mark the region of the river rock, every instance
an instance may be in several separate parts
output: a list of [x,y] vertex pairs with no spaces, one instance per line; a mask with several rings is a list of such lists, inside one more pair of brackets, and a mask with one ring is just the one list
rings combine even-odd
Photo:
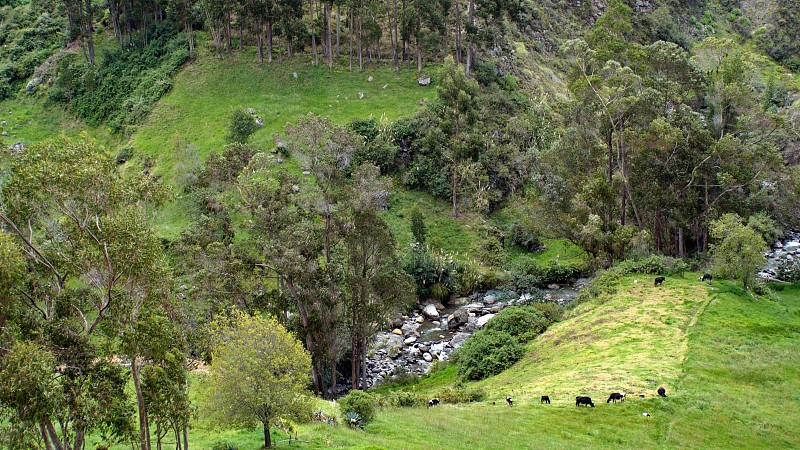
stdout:
[[431,77],[426,75],[424,75],[419,77],[418,78],[418,84],[422,86],[426,86],[430,85],[431,81]]
[[429,349],[428,346],[424,345],[425,344],[421,344],[416,348],[418,348],[423,352],[428,352]]
[[415,318],[415,322],[419,324],[422,324],[424,321],[424,317],[422,316],[418,316]]
[[504,307],[500,305],[496,305],[491,308],[490,311],[492,314],[496,314],[500,312],[503,308]]
[[396,328],[392,330],[392,334],[402,336],[403,334],[402,330],[398,329],[400,328]]
[[437,320],[435,320],[431,322],[434,327],[439,327],[441,326],[441,322]]
[[468,304],[472,300],[468,297],[457,297],[448,302],[453,306],[459,306]]
[[482,328],[487,322],[493,318],[497,314],[488,314],[478,318],[476,322],[476,327],[478,328]]
[[403,332],[403,334],[408,335],[412,333],[418,328],[419,324],[418,324],[414,322],[405,322],[401,328]]
[[467,310],[463,309],[458,309],[452,314],[448,317],[448,329],[454,329],[465,323],[469,320],[469,316]]
[[491,295],[486,295],[483,299],[484,303],[487,305],[492,305],[497,302],[497,298],[495,295],[489,294]]
[[458,332],[460,333],[456,333],[450,341],[450,345],[454,348],[456,348],[460,347],[463,343],[465,341],[469,338],[470,334],[468,333],[462,332]]
[[439,319],[440,316],[435,305],[433,304],[429,304],[425,306],[423,310],[423,314],[430,320],[435,320]]
[[548,289],[556,290],[560,288],[561,287],[557,284],[553,283],[551,284],[547,285]]
[[412,344],[417,341],[417,337],[416,336],[412,336],[405,339],[404,342],[405,345],[409,345]]
[[432,362],[433,358],[431,354],[426,352],[426,353],[423,354],[423,359],[427,362]]
[[369,76],[367,80],[369,82],[371,82],[375,79],[371,76]]
[[396,317],[392,319],[391,323],[394,328],[401,328],[403,324],[403,319],[400,317]]

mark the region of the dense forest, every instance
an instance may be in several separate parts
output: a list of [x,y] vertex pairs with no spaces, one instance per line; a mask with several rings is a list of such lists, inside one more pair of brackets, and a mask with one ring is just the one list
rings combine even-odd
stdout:
[[[169,444],[188,450],[190,422],[199,414],[226,426],[263,426],[265,446],[271,446],[270,428],[310,419],[309,390],[321,398],[334,398],[351,389],[367,389],[372,337],[399,315],[430,299],[440,302],[493,288],[541,295],[540,289],[597,272],[708,269],[769,296],[769,289],[755,279],[768,245],[800,226],[800,85],[800,2],[791,1],[653,1],[406,0],[310,1],[284,0],[0,0],[0,102],[36,102],[113,136],[109,147],[86,135],[24,142],[4,117],[0,167],[0,446],[11,448],[79,449],[120,443],[144,450]],[[358,72],[374,67],[434,80],[436,94],[402,117],[346,120],[313,113],[283,119],[269,146],[252,141],[264,120],[246,104],[229,111],[224,149],[164,144],[156,158],[146,157],[130,142],[160,100],[173,89],[177,74],[204,58],[238,64],[257,65],[316,66]],[[511,311],[505,320],[528,327],[512,338],[515,327],[489,326],[456,357],[467,379],[482,379],[498,370],[475,376],[483,356],[478,337],[521,358],[523,343],[560,318],[560,308]],[[428,232],[445,218],[469,226],[469,241],[461,250]],[[188,218],[177,237],[159,235],[152,224],[177,203]],[[551,243],[574,248],[582,257],[541,263],[531,258]],[[216,384],[192,400],[190,369],[206,363]],[[400,218],[391,216],[398,192],[421,199]],[[173,151],[181,164],[159,172],[160,158]],[[446,202],[446,214],[424,209],[424,202]],[[800,265],[783,272],[787,281],[800,279]]]

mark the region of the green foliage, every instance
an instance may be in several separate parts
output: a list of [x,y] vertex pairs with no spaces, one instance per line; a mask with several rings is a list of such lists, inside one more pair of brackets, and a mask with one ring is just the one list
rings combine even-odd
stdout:
[[488,331],[498,331],[507,333],[516,338],[522,343],[528,342],[546,330],[550,323],[547,317],[534,306],[511,306],[502,310],[485,325],[484,329]]
[[0,100],[15,97],[42,63],[65,43],[66,37],[63,32],[66,25],[66,17],[51,10],[46,2],[25,2],[13,5],[0,5],[0,62]]
[[510,226],[508,232],[508,239],[512,244],[517,245],[529,252],[536,252],[541,250],[545,247],[539,235],[529,222],[525,221],[523,222],[515,223]]
[[441,402],[452,404],[469,403],[483,401],[486,396],[484,389],[477,387],[467,387],[462,383],[457,383],[453,386],[442,389],[437,395]]
[[376,411],[376,400],[372,394],[358,390],[351,390],[346,397],[339,400],[339,407],[347,423],[347,415],[351,413],[355,413],[359,415],[364,424],[368,424],[375,419]]
[[605,270],[599,270],[575,300],[567,306],[573,308],[591,299],[604,294],[611,294],[616,292],[618,281],[629,274],[637,273],[655,275],[671,275],[681,277],[688,268],[687,264],[681,259],[660,255],[654,255],[647,258],[622,261]]
[[550,324],[559,321],[563,318],[564,309],[557,303],[548,301],[541,301],[530,304],[531,306],[540,312]]
[[380,405],[386,407],[421,407],[427,405],[427,399],[422,395],[412,391],[397,390],[378,397]]
[[227,140],[232,143],[245,144],[249,138],[258,128],[258,126],[252,116],[242,108],[234,108],[229,115],[229,122]]
[[767,247],[761,234],[749,225],[743,225],[740,216],[733,214],[725,214],[719,219],[711,223],[710,233],[716,244],[712,245],[714,274],[722,278],[732,278],[742,281],[744,290],[747,290],[754,276],[764,265],[766,260],[763,254]]
[[432,295],[441,299],[447,298],[452,293],[459,292],[461,287],[459,283],[459,275],[464,272],[464,266],[450,254],[439,249],[432,249],[428,246],[413,244],[404,256],[403,268],[413,279],[416,285],[416,290],[418,298],[424,298]]
[[218,441],[212,445],[211,450],[238,450],[238,447],[235,445],[225,441]]
[[451,359],[458,367],[458,373],[461,378],[467,380],[480,380],[499,373],[505,370],[521,359],[525,351],[523,347],[516,338],[505,332],[492,330],[480,330],[472,336],[458,349],[453,354]]
[[297,339],[274,319],[248,315],[235,310],[229,318],[221,318],[213,323],[213,361],[211,367],[211,383],[209,395],[203,411],[212,421],[221,425],[248,426],[260,423],[267,429],[281,420],[304,418],[310,414],[311,408],[306,389],[311,368],[310,356]]
[[416,205],[412,211],[411,222],[411,228],[412,234],[414,238],[414,242],[421,245],[426,245],[426,234],[427,232],[424,219],[421,209]]
[[131,134],[137,125],[143,121],[158,100],[173,87],[172,77],[189,57],[185,36],[178,34],[174,24],[166,21],[156,25],[147,34],[147,45],[136,51],[120,48],[106,52],[97,66],[90,65],[75,58],[64,58],[59,62],[58,77],[47,95],[51,100],[68,105],[77,116],[94,126],[105,123],[115,132]]
[[525,258],[517,261],[511,268],[511,279],[506,283],[505,288],[515,290],[519,292],[536,292],[538,289],[547,287],[550,284],[566,284],[575,279],[581,276],[584,270],[573,264],[554,261],[545,266],[534,260]]

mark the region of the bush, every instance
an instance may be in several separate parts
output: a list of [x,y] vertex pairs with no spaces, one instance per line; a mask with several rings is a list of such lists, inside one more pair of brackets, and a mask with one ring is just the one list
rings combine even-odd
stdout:
[[427,403],[427,399],[420,394],[414,392],[402,391],[396,391],[379,397],[380,406],[397,407],[416,407],[425,406]]
[[508,290],[514,290],[518,292],[535,292],[537,289],[546,287],[550,284],[565,284],[582,275],[583,270],[577,266],[556,262],[552,262],[547,266],[543,266],[531,259],[522,259],[515,264],[512,268],[509,282],[503,287]]
[[507,333],[524,343],[532,339],[546,329],[550,322],[539,310],[532,306],[512,306],[502,310],[485,325],[484,329],[488,331],[498,331]]
[[550,324],[557,322],[561,320],[563,316],[563,308],[558,304],[554,302],[547,302],[541,301],[532,304],[532,307],[539,311],[546,318]]
[[452,355],[452,360],[458,367],[458,373],[461,378],[468,380],[480,380],[499,373],[510,367],[524,355],[524,348],[516,338],[505,332],[492,330],[479,330],[458,349]]
[[509,239],[512,244],[517,245],[529,252],[535,252],[543,250],[545,247],[540,238],[532,227],[524,223],[514,223],[509,229]]
[[242,144],[246,143],[249,138],[258,128],[258,127],[253,117],[246,110],[239,108],[235,108],[230,113],[230,120],[228,130],[227,140],[232,143],[237,143]]
[[486,397],[484,389],[478,388],[467,388],[462,384],[459,383],[453,387],[446,388],[439,393],[438,397],[442,402],[451,404],[466,403],[481,401]]
[[365,425],[375,419],[374,418],[376,413],[376,400],[371,394],[358,390],[351,390],[348,395],[341,399],[339,403],[342,415],[346,418],[348,413],[357,413]]
[[434,296],[440,299],[445,299],[451,294],[459,291],[458,279],[466,269],[449,253],[418,244],[413,244],[405,255],[403,265],[404,270],[411,275],[415,282],[418,298],[424,298]]
[[220,441],[216,442],[212,445],[211,450],[238,450],[238,446],[237,448],[234,444],[229,443],[225,441]]

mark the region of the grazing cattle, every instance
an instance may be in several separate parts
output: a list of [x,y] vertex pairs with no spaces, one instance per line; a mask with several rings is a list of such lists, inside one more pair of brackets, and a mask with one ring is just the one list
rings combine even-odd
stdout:
[[611,402],[615,403],[619,400],[620,402],[624,402],[625,397],[625,393],[611,393],[609,398],[607,401],[607,403]]
[[711,281],[713,280],[713,276],[711,274],[705,273],[700,279],[700,281]]
[[659,387],[657,391],[658,395],[662,397],[666,397],[666,392],[664,387],[662,386],[663,387]]
[[595,406],[590,397],[586,396],[577,396],[576,399],[576,406],[585,405],[593,407],[595,407]]
[[549,396],[543,395],[541,398],[540,403],[543,403],[550,404],[550,401]]
[[665,280],[665,277],[661,276],[655,278],[655,282],[654,285],[657,286],[661,285]]
[[429,399],[428,406],[429,408],[432,407],[438,406],[440,402],[440,399],[438,398],[434,398],[430,400]]
[[652,416],[648,413],[647,412],[643,412],[642,415],[642,416],[646,417],[650,417]]
[[506,397],[506,401],[509,406],[513,406],[513,399],[510,397]]
[[640,394],[639,397],[641,398],[645,398],[645,394]]

